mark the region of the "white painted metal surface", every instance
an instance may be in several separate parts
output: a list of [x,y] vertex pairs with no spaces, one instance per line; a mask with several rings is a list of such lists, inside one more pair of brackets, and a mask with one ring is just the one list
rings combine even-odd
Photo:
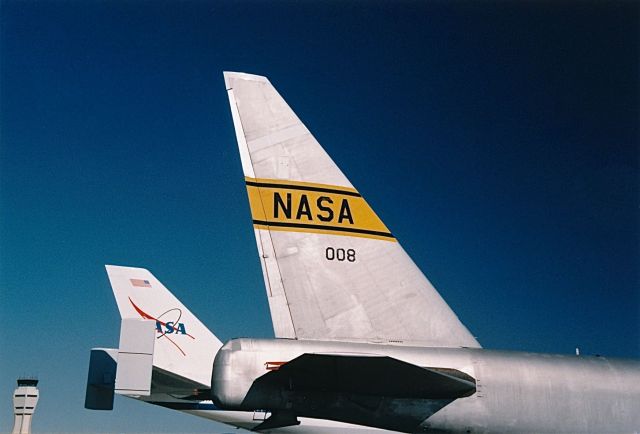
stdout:
[[120,339],[117,362],[117,368],[115,382],[115,393],[126,395],[133,395],[148,396],[151,392],[151,387],[154,347],[156,336],[156,325],[154,320],[146,319],[133,319],[127,318],[121,320]]
[[154,366],[193,381],[207,388],[210,383],[210,374],[214,356],[217,350],[223,344],[147,269],[106,265],[107,272],[122,319],[151,319],[155,324],[155,343],[153,359]]
[[328,155],[266,78],[242,73],[225,72],[225,80],[250,200],[256,237],[276,336],[303,339],[328,339],[455,347],[480,347],[477,342]]

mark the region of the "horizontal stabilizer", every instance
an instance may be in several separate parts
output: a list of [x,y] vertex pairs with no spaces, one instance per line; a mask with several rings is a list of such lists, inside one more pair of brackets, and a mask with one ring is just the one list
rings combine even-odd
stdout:
[[289,387],[301,391],[319,390],[344,394],[374,395],[397,398],[428,399],[454,399],[470,395],[475,392],[475,380],[466,374],[452,369],[424,368],[389,357],[380,357],[315,354],[304,354],[255,381]]

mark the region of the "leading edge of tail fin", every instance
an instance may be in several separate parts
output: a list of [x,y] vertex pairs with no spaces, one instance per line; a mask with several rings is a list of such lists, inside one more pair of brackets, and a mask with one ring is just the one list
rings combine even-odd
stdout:
[[224,76],[246,183],[258,249],[276,337],[328,340],[350,340],[449,347],[480,347],[478,343],[407,254],[381,220],[272,85],[266,77],[225,71]]
[[209,388],[213,359],[222,344],[212,332],[186,307],[147,269],[142,268],[106,265],[106,269],[122,319],[143,319],[155,321],[155,346],[153,354],[153,366],[168,372],[196,382]]

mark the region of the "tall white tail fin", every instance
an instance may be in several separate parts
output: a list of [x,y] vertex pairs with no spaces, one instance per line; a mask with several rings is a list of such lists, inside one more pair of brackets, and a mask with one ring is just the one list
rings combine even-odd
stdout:
[[122,319],[146,319],[155,321],[156,339],[153,354],[153,366],[167,372],[195,382],[205,387],[209,387],[214,356],[222,344],[167,288],[146,269],[140,268],[107,265],[106,269]]
[[454,347],[458,346],[479,347],[477,342],[406,253],[387,228],[265,77],[225,71],[225,78],[250,204],[255,233],[276,337],[312,339],[360,340]]

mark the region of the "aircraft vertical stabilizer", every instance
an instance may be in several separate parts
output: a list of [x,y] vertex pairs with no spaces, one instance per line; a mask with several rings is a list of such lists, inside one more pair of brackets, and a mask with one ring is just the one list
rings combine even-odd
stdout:
[[255,234],[275,331],[277,337],[325,340],[359,340],[450,347],[479,347],[478,343],[406,253],[388,229],[266,78],[243,73],[225,72],[224,76],[245,177]]
[[[106,269],[123,322],[121,337],[121,343],[128,343],[127,336],[135,332],[144,336],[144,327],[151,327],[154,341],[150,351],[144,339],[135,339],[134,349],[120,348],[126,353],[137,354],[138,360],[144,360],[143,354],[153,353],[153,366],[167,372],[197,383],[203,387],[209,387],[212,365],[216,353],[222,344],[200,320],[188,309],[148,270],[141,268],[107,265]],[[128,319],[151,320],[151,324],[137,326]],[[143,350],[137,349],[139,345]]]

